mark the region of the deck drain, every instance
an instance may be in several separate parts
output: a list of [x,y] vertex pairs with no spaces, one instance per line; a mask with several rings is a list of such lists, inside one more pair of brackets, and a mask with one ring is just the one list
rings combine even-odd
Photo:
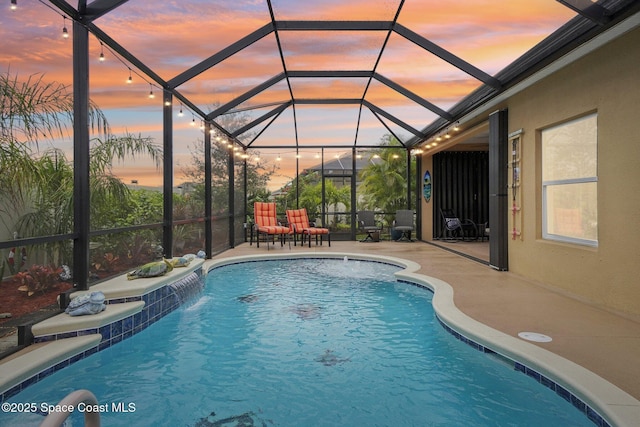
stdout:
[[552,338],[546,335],[534,332],[521,332],[517,334],[521,338],[529,341],[538,342],[548,342],[552,341]]

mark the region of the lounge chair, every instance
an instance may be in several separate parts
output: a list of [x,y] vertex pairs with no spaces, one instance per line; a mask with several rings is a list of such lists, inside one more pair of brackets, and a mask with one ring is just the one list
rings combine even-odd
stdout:
[[259,248],[260,238],[261,235],[266,235],[267,249],[269,249],[269,240],[275,236],[279,236],[281,245],[284,245],[284,242],[289,233],[289,228],[280,224],[277,219],[276,212],[276,204],[272,202],[254,202],[254,229],[256,232],[257,247]]
[[315,227],[314,224],[309,222],[306,208],[300,208],[302,209],[286,210],[287,220],[289,224],[288,233],[293,234],[294,242],[294,246],[296,246],[296,236],[299,235],[302,237],[301,241],[304,246],[305,237],[308,237],[309,243],[309,247],[311,247],[311,236],[316,236],[316,246],[318,243],[318,235],[320,238],[320,244],[322,244],[323,235],[327,236],[329,248],[331,246],[330,237],[330,232],[328,228]]
[[477,240],[478,236],[477,226],[474,221],[467,219],[463,221],[459,219],[451,209],[441,209],[441,214],[444,224],[440,237],[440,239],[444,238],[449,241],[464,240]]
[[380,235],[382,228],[381,223],[377,222],[376,223],[374,211],[360,211],[357,213],[358,217],[359,230],[367,233],[367,236],[360,242],[372,241],[376,242],[380,240]]
[[398,232],[402,233],[401,237],[396,241],[400,241],[404,240],[409,241],[413,241],[411,238],[411,234],[414,229],[414,214],[412,210],[397,210],[395,218],[393,222],[393,229]]

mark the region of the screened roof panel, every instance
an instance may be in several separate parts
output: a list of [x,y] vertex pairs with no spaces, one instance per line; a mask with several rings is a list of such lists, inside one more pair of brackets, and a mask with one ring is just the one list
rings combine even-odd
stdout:
[[[178,91],[192,100],[203,109],[208,111],[207,106],[225,104],[261,84],[265,79],[282,73],[282,64],[277,49],[275,38],[272,34],[261,39],[185,82],[177,87]],[[253,66],[246,66],[249,62]],[[289,93],[284,98],[289,98]]]
[[290,102],[291,98],[289,88],[286,79],[282,78],[276,83],[250,97],[245,101],[233,106],[234,107],[227,111],[244,111],[262,107],[263,106],[275,108],[284,103]]
[[[482,85],[481,81],[469,74],[397,34],[393,34],[389,39],[387,48],[382,56],[377,70],[381,74],[404,87],[417,95],[443,109],[447,109],[460,100],[469,93]],[[406,58],[412,58],[408,62]]]
[[296,107],[296,118],[298,125],[299,145],[328,146],[333,146],[338,145],[349,146],[354,144],[359,107],[358,105],[300,105]]
[[[245,139],[247,135],[252,135],[250,148],[259,149],[263,147],[296,147],[295,122],[292,108],[287,108],[272,121],[264,122],[254,130],[242,135]],[[255,134],[261,132],[260,136],[255,139]]]
[[373,80],[366,95],[366,100],[410,126],[418,131],[429,116],[433,119],[438,118],[437,114],[433,112],[424,106],[417,103],[376,80]]
[[296,99],[314,99],[331,98],[336,99],[343,98],[356,99],[362,97],[364,93],[369,80],[368,78],[292,78],[290,82],[293,94]]
[[286,66],[288,70],[371,70],[374,66],[386,36],[385,31],[309,31],[305,32],[291,31],[280,31],[279,34]]
[[101,29],[163,78],[168,79],[270,22],[266,0],[228,2],[211,2],[199,0],[189,0],[177,2],[163,2],[160,8],[155,2],[150,2],[134,0],[125,2],[106,14],[98,18],[95,22]]
[[569,20],[576,16],[575,12],[556,1],[542,0],[515,0],[490,4],[483,1],[465,2],[464,7],[456,7],[453,14],[450,3],[436,0],[406,1],[398,18],[398,22],[450,52],[473,64],[488,73],[494,74],[512,62]]
[[352,1],[336,0],[307,0],[303,1],[289,0],[271,0],[276,20],[312,20],[335,21],[363,20],[368,21],[392,21],[396,12],[401,0],[356,0]]

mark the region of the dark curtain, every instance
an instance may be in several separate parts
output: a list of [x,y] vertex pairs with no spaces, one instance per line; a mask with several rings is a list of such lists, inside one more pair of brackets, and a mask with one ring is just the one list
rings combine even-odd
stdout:
[[488,151],[452,151],[437,153],[433,158],[433,180],[434,220],[433,229],[434,239],[442,235],[443,223],[440,209],[451,209],[461,220],[470,219],[476,223],[483,223],[488,222],[489,215],[488,170]]

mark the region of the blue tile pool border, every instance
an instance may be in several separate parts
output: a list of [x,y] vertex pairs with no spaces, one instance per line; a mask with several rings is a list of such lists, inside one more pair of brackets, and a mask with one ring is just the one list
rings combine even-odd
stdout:
[[139,312],[98,328],[91,328],[57,334],[39,336],[34,339],[34,343],[48,342],[68,338],[100,333],[102,337],[101,341],[95,346],[44,369],[38,373],[2,393],[0,397],[0,404],[4,402],[22,391],[29,386],[66,367],[76,362],[114,345],[142,331],[179,307],[180,303],[173,292],[168,288],[172,284],[196,276],[199,281],[204,281],[202,268],[198,268],[188,275],[179,279],[175,282],[166,284],[159,288],[144,295],[124,298],[107,299],[106,304],[115,304],[138,301],[145,301],[143,309]]
[[[445,323],[440,317],[436,315],[436,319],[444,329],[458,340],[483,353],[499,358],[511,366],[517,371],[523,373],[554,392],[565,400],[570,403],[598,427],[612,427],[598,412],[564,387],[556,382],[522,363],[505,356],[463,335]],[[422,284],[404,280],[397,281],[420,287],[433,293],[432,289]]]

